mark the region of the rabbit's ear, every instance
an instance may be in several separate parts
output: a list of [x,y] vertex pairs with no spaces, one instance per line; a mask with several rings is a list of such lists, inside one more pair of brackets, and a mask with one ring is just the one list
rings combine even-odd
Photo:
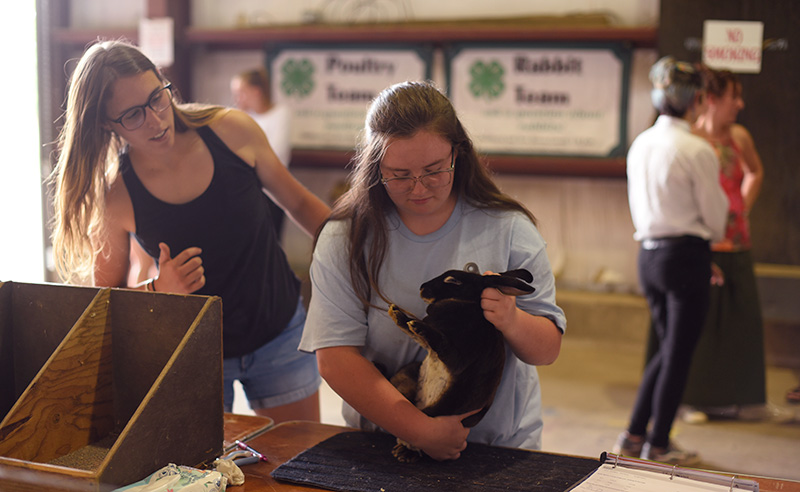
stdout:
[[498,275],[509,277],[514,277],[522,280],[528,283],[532,282],[533,278],[532,274],[528,270],[524,269],[518,269],[514,270],[511,270]]
[[534,292],[535,288],[522,281],[532,282],[533,278],[528,270],[521,269],[519,270],[514,270],[497,275],[488,275],[484,277],[488,287],[492,287],[496,288],[506,295],[511,295],[515,296],[529,294]]

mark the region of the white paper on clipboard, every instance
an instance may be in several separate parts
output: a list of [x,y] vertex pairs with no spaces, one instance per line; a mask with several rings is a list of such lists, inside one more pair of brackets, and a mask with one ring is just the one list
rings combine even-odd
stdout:
[[588,478],[573,489],[572,492],[631,492],[645,490],[652,492],[729,492],[730,488],[725,486],[700,482],[680,477],[671,478],[670,476],[647,471],[621,467],[614,468],[613,465],[604,464]]

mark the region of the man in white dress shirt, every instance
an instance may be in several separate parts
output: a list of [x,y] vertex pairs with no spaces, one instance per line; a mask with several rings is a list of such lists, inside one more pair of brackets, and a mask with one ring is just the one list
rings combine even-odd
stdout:
[[691,127],[702,105],[703,96],[701,76],[691,65],[664,56],[651,68],[650,78],[653,83],[652,102],[660,114],[655,124],[637,137],[629,150],[627,164],[629,203],[635,231],[634,238],[642,243],[638,263],[640,285],[648,302],[654,329],[659,336],[660,347],[645,369],[627,431],[620,435],[614,452],[679,465],[691,465],[699,462],[699,454],[679,449],[668,437],[685,388],[693,353],[701,332],[708,307],[712,267],[709,242],[723,238],[729,201],[719,183],[719,162],[711,146],[703,139],[691,133]]

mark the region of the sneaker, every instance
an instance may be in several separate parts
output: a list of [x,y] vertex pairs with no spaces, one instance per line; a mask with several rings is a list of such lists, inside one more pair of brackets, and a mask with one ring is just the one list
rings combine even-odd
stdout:
[[643,459],[679,466],[691,466],[701,464],[701,459],[698,453],[681,449],[671,442],[666,448],[653,447],[650,443],[644,443],[640,457]]
[[682,420],[689,424],[700,424],[707,423],[709,419],[709,415],[704,412],[695,408],[687,408],[682,414]]
[[626,431],[620,434],[612,450],[614,454],[627,456],[637,458],[640,456],[644,443],[643,437],[640,441],[631,440],[629,433]]

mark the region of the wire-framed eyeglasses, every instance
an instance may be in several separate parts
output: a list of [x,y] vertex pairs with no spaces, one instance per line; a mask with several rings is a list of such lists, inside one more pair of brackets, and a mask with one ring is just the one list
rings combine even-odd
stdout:
[[449,185],[452,180],[452,176],[454,171],[454,165],[455,153],[453,148],[451,148],[451,160],[450,165],[447,169],[434,171],[423,174],[417,177],[411,176],[407,176],[387,178],[382,177],[380,181],[386,188],[388,192],[397,194],[410,193],[415,187],[418,180],[426,189],[434,189]]
[[141,127],[144,123],[146,119],[146,110],[149,106],[155,113],[161,113],[171,106],[172,100],[172,84],[170,82],[152,94],[146,104],[133,107],[124,112],[120,117],[111,121],[122,125],[127,130],[132,131]]

